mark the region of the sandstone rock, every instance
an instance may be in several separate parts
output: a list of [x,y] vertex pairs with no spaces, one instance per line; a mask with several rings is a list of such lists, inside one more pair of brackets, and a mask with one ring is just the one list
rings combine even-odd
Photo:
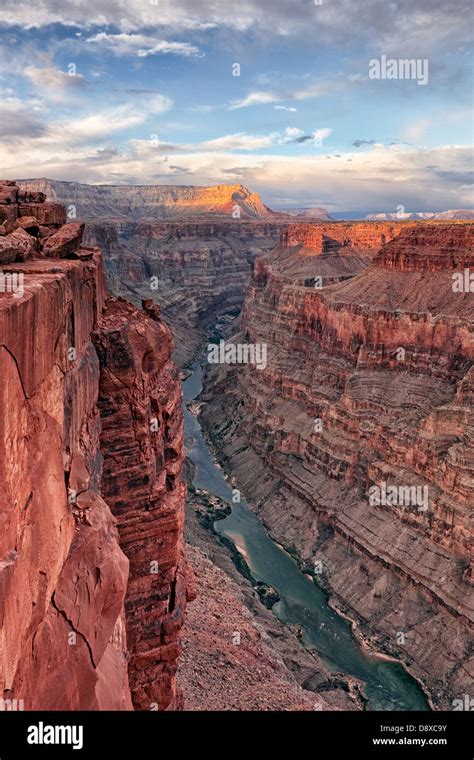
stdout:
[[48,237],[43,247],[43,254],[50,258],[64,258],[69,257],[78,250],[81,244],[84,230],[84,223],[73,222],[62,226],[57,232]]
[[16,222],[8,220],[4,222],[1,228],[3,230],[3,234],[9,234],[14,231],[17,227],[16,226]]
[[[231,341],[267,345],[267,367],[261,371],[247,364],[211,368],[212,396],[204,396],[203,419],[244,494],[250,497],[273,534],[311,563],[317,558],[326,563],[329,588],[337,604],[389,653],[402,658],[428,687],[437,706],[451,710],[452,700],[469,691],[474,598],[468,578],[472,555],[472,506],[474,502],[473,410],[474,308],[471,292],[453,292],[452,271],[474,265],[474,224],[432,222],[364,224],[292,226],[282,234],[281,244],[270,254],[256,260],[239,331]],[[369,487],[383,483],[428,488],[429,506],[425,512],[412,507],[372,505],[368,498]],[[314,289],[313,276],[323,273],[323,288]],[[396,644],[396,631],[408,631],[403,645]]]
[[66,212],[65,208],[62,204],[49,202],[41,203],[19,203],[19,216],[33,216],[38,219],[39,223],[42,225],[54,225],[61,226],[66,223]]
[[13,204],[17,202],[17,198],[18,190],[14,185],[0,185],[0,204]]
[[22,229],[17,229],[5,236],[0,238],[0,263],[8,263],[16,261],[26,261],[36,249],[37,244],[35,238]]
[[45,202],[46,198],[45,193],[25,190],[20,190],[18,193],[18,201],[25,203],[41,203]]
[[18,228],[22,228],[30,234],[34,236],[38,236],[40,227],[38,220],[34,217],[21,217],[16,221],[15,226]]
[[133,703],[136,709],[175,709],[181,706],[181,699],[176,683],[180,634],[187,598],[188,574],[183,552],[184,486],[181,475],[184,456],[181,393],[178,370],[170,360],[173,345],[170,331],[156,316],[152,319],[123,300],[109,299],[94,338],[101,365],[99,405],[102,422],[101,448],[104,458],[102,493],[117,518],[121,544],[130,561],[130,576],[126,605],[127,631],[131,659],[129,673]]
[[[183,557],[183,510],[185,489],[180,476],[184,456],[180,379],[171,360],[172,340],[155,307],[149,307],[150,317],[123,301],[110,301],[101,322],[105,294],[101,255],[96,247],[79,248],[84,225],[68,224],[52,234],[42,223],[38,229],[47,255],[76,257],[76,261],[43,258],[9,266],[9,274],[25,276],[23,291],[0,293],[0,375],[0,636],[3,651],[0,663],[0,692],[4,698],[23,699],[27,710],[123,710],[136,708],[170,709],[182,706],[175,677],[180,650],[179,637],[191,577]],[[0,264],[26,258],[39,242],[25,231],[38,223],[24,214],[17,229],[4,225],[5,235],[0,237]],[[40,220],[54,226],[65,214],[56,204],[27,204],[21,210],[36,209]],[[121,536],[107,502],[98,493],[109,494],[118,518]],[[128,584],[129,563],[120,546],[125,546],[133,571]],[[101,357],[100,365],[91,338],[92,332]],[[102,446],[106,470],[102,478]],[[114,387],[120,375],[121,392]],[[150,427],[150,415],[159,428]],[[99,406],[104,420],[102,432]]]
[[38,234],[41,239],[44,239],[48,237],[53,234],[54,230],[47,227],[43,225],[40,225]]
[[13,221],[13,222],[17,219],[18,215],[18,208],[17,204],[7,204],[3,205],[0,205],[0,222],[7,221]]
[[[124,601],[129,565],[119,546],[116,524],[107,505],[97,494],[101,471],[99,444],[100,423],[96,405],[99,380],[99,361],[89,338],[103,303],[103,278],[100,257],[86,263],[63,261],[52,264],[45,259],[9,266],[9,271],[25,274],[25,291],[21,298],[0,294],[0,377],[0,555],[0,566],[0,620],[2,648],[0,667],[0,689],[2,698],[23,699],[26,710],[64,710],[131,709],[124,616]],[[24,230],[17,230],[8,237],[28,236]],[[68,352],[73,344],[77,361],[71,361]],[[82,488],[82,493],[71,490],[71,483]]]

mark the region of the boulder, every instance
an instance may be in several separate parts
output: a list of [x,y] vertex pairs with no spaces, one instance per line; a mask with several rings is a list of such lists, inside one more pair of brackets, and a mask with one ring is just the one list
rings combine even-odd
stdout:
[[9,234],[15,230],[16,228],[16,221],[7,220],[5,221],[4,221],[2,226],[0,229],[4,230],[4,234]]
[[0,204],[12,204],[17,202],[17,198],[18,190],[17,188],[11,185],[0,185]]
[[17,229],[12,232],[0,238],[0,264],[10,263],[16,261],[26,261],[37,248],[37,242],[35,238],[22,229]]
[[64,258],[70,256],[76,252],[81,245],[84,228],[84,223],[73,222],[73,223],[63,225],[60,229],[47,238],[43,248],[43,252],[45,256],[53,258]]
[[44,203],[19,203],[19,217],[33,216],[37,218],[40,224],[45,225],[53,224],[59,226],[65,224],[66,220],[66,209],[62,204],[50,202]]
[[0,222],[7,220],[14,222],[18,216],[18,204],[0,204]]
[[38,236],[40,226],[38,220],[34,217],[20,217],[15,224],[16,228],[22,228],[30,234],[36,236]]

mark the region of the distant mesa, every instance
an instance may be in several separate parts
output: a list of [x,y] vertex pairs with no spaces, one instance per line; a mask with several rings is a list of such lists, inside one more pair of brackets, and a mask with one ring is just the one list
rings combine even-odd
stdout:
[[68,205],[74,205],[78,217],[88,219],[94,218],[131,220],[170,221],[204,217],[208,218],[263,219],[278,217],[263,203],[259,194],[250,191],[242,185],[218,185],[206,187],[161,185],[92,185],[41,178],[18,181],[20,186],[29,190],[42,192],[50,199]]
[[328,213],[326,208],[320,207],[311,207],[309,208],[303,208],[281,209],[280,211],[285,214],[302,221],[330,221],[332,220]]

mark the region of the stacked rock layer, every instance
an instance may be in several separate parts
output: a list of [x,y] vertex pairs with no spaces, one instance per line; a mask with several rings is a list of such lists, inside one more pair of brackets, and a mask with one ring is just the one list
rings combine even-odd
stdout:
[[[181,620],[186,596],[182,546],[183,488],[178,464],[173,466],[156,458],[156,450],[165,447],[165,426],[154,433],[153,448],[140,450],[143,469],[153,470],[157,482],[165,483],[159,507],[148,513],[147,530],[141,533],[140,552],[153,554],[156,566],[136,566],[133,544],[120,534],[123,524],[133,520],[144,504],[130,479],[120,481],[121,504],[114,518],[108,498],[110,469],[106,439],[102,392],[111,378],[107,361],[120,365],[120,344],[110,326],[127,322],[125,341],[137,333],[139,347],[146,346],[145,355],[122,371],[130,387],[141,383],[142,371],[148,371],[160,388],[150,380],[142,398],[122,418],[122,435],[132,441],[147,403],[150,416],[167,417],[167,431],[172,429],[177,463],[182,456],[182,435],[177,374],[170,362],[171,337],[154,312],[151,317],[124,302],[107,301],[100,250],[81,246],[82,224],[68,223],[63,205],[45,202],[43,194],[23,191],[10,181],[0,182],[0,363],[2,380],[0,430],[0,676],[2,704],[11,709],[164,709],[180,705],[175,682]],[[153,691],[145,699],[143,683],[153,682]],[[153,629],[153,647],[147,633]],[[115,466],[120,468],[116,451]]]
[[[455,288],[453,274],[468,283],[469,266],[474,267],[474,225],[468,223],[306,225],[284,231],[278,248],[271,254],[257,259],[242,316],[240,333],[230,341],[267,345],[266,369],[244,364],[217,366],[210,373],[209,406],[203,405],[203,419],[244,493],[254,501],[264,521],[281,542],[296,549],[304,562],[322,561],[323,582],[332,593],[333,602],[358,622],[364,635],[385,651],[400,658],[429,689],[436,704],[452,710],[452,701],[468,693],[474,673],[472,646],[474,599],[472,552],[472,524],[474,504],[474,410],[473,405],[474,295],[470,288]],[[379,496],[390,486],[397,487],[392,500]]]

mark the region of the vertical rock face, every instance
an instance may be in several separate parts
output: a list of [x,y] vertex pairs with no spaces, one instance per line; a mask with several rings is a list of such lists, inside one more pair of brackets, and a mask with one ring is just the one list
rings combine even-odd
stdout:
[[[465,268],[474,266],[473,224],[431,222],[396,225],[395,234],[367,257],[367,225],[328,247],[321,244],[321,236],[335,240],[334,225],[318,225],[315,231],[289,229],[274,253],[257,260],[242,317],[241,332],[230,341],[267,345],[267,365],[262,371],[251,365],[224,365],[211,370],[213,404],[203,406],[204,422],[211,431],[243,491],[253,498],[263,519],[281,541],[294,547],[305,560],[323,562],[324,580],[338,605],[361,624],[365,634],[374,638],[376,645],[401,658],[429,688],[436,704],[452,710],[452,700],[468,693],[473,676],[472,639],[474,612],[474,592],[472,582],[472,512],[474,505],[473,371],[474,353],[474,296],[470,287],[454,287],[453,273],[466,283]],[[387,501],[382,495],[384,484],[396,489]],[[317,291],[310,283],[322,273],[323,287]]]
[[177,369],[170,359],[173,347],[170,330],[160,321],[159,310],[150,302],[143,303],[148,313],[140,312],[123,300],[109,299],[94,339],[101,366],[99,406],[102,421],[101,448],[104,458],[102,492],[118,521],[121,544],[130,561],[130,575],[126,605],[128,643],[131,657],[130,680],[133,703],[137,709],[177,709],[181,704],[175,678],[179,649],[179,635],[186,603],[186,567],[183,550],[184,499],[186,489],[180,477],[184,458],[181,384]]
[[[162,548],[160,573],[170,571],[160,589],[159,610],[150,624],[168,646],[157,658],[149,646],[141,662],[131,657],[126,632],[125,599],[140,597],[135,574],[129,587],[129,562],[120,545],[116,521],[104,497],[110,464],[103,480],[99,407],[100,381],[107,382],[111,375],[101,366],[91,338],[100,346],[100,321],[106,296],[100,250],[80,247],[82,225],[70,224],[63,230],[64,207],[45,203],[42,193],[22,194],[13,183],[0,183],[7,191],[0,195],[0,218],[13,210],[0,229],[0,343],[0,653],[0,697],[6,700],[23,700],[24,709],[69,710],[133,709],[131,688],[137,681],[134,667],[163,685],[158,703],[162,709],[177,702],[171,671],[175,665],[184,583],[181,569],[170,569],[181,552],[182,486],[170,487],[174,465],[156,460],[154,451],[142,449],[142,459],[150,455],[157,475],[166,485],[160,507],[167,516],[152,533]],[[169,448],[180,446],[182,424],[173,367],[167,361],[159,390],[170,438]],[[143,357],[144,373],[162,361],[170,347],[169,334],[143,313],[139,329],[152,334]],[[143,504],[132,483],[121,483],[121,493],[133,513],[135,496]],[[130,306],[124,302],[114,306],[115,320],[131,318]],[[107,355],[115,370],[120,362],[110,349]],[[135,566],[128,536],[122,544]],[[140,422],[128,418],[130,436]],[[183,453],[176,447],[176,463]]]

